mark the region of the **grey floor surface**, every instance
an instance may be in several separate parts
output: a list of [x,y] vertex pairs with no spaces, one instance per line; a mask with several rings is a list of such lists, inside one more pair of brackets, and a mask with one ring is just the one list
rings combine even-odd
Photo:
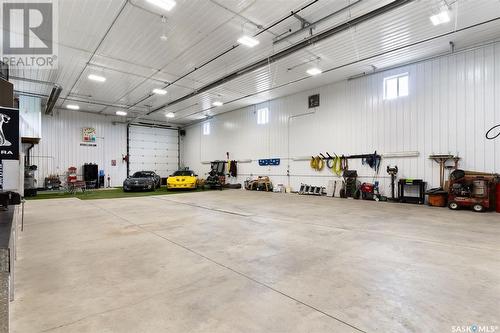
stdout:
[[20,235],[16,279],[16,300],[12,305],[12,331],[18,333],[41,332],[245,332],[452,332],[455,326],[477,325],[500,326],[500,213],[483,214],[420,206],[230,190],[152,197],[83,201],[75,199],[30,201],[26,207],[25,231]]

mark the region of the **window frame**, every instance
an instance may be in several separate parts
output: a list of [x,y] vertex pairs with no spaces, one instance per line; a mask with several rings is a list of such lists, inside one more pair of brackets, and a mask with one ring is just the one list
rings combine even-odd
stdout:
[[211,131],[211,127],[210,122],[205,122],[207,123],[203,123],[202,130],[203,135],[207,136],[210,135]]
[[269,109],[268,107],[265,107],[257,109],[257,124],[260,125],[264,125],[269,123]]
[[[386,77],[384,77],[383,82],[383,99],[386,100],[394,100],[400,98],[409,96],[409,74],[408,72],[404,72],[399,74]],[[388,82],[392,80],[396,80],[396,96],[391,98],[387,97],[388,93],[388,88],[387,90]],[[406,77],[407,79],[407,86],[406,93],[405,95],[401,95],[400,88],[400,82],[401,78],[403,78]]]

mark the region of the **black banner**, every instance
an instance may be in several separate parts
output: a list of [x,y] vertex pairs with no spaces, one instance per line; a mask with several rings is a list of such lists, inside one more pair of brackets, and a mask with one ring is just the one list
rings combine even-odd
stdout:
[[0,107],[0,161],[5,160],[19,160],[19,109],[6,108]]

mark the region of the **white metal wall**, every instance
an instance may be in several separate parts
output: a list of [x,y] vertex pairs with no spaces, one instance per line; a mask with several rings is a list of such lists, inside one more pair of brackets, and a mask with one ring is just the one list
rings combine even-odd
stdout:
[[41,98],[21,95],[19,98],[20,129],[20,137],[37,138],[41,138]]
[[[111,176],[111,186],[120,186],[126,177],[126,163],[122,161],[122,156],[126,154],[126,125],[113,123],[113,121],[124,120],[116,117],[108,117],[79,112],[56,111],[54,116],[42,116],[42,138],[40,142],[32,151],[32,164],[38,165],[37,177],[39,186],[43,186],[44,178],[51,174],[64,175],[69,166],[74,166],[78,168],[78,174],[81,175],[83,163],[97,163],[100,170],[104,170],[107,176]],[[79,146],[82,141],[82,130],[85,127],[95,128],[97,136],[97,147]],[[116,166],[111,166],[111,160],[116,160]]]
[[130,126],[129,131],[129,147],[130,175],[137,171],[153,171],[162,177],[167,177],[178,169],[179,165],[179,149],[178,130],[161,128],[156,128],[141,126]]
[[[286,164],[290,164],[290,184],[296,189],[301,182],[318,185],[326,185],[332,174],[327,170],[316,172],[310,169],[307,161],[292,161],[287,158],[312,155],[327,151],[344,154],[370,153],[376,150],[380,152],[419,151],[421,156],[411,158],[385,159],[380,174],[383,188],[387,194],[389,184],[388,177],[384,170],[387,164],[398,164],[400,171],[399,177],[422,178],[429,182],[431,187],[439,184],[439,167],[427,158],[432,153],[447,153],[458,154],[462,159],[460,167],[469,170],[500,172],[500,139],[489,141],[484,138],[488,128],[500,122],[500,46],[496,44],[472,50],[418,63],[352,80],[344,81],[217,116],[210,120],[211,135],[202,135],[202,124],[189,126],[182,143],[182,163],[202,175],[210,168],[200,162],[225,158],[225,152],[230,152],[232,159],[253,159],[251,163],[239,164],[240,182],[251,175],[271,175],[275,183],[288,184]],[[383,77],[409,72],[410,88],[408,97],[388,101],[383,99]],[[256,109],[269,106],[270,120],[268,125],[257,125]],[[282,165],[278,167],[259,167],[256,159],[260,158],[282,158]],[[349,166],[370,181],[374,176],[372,170],[353,161]],[[321,93],[321,105],[316,110],[307,108],[307,97],[315,93]]]

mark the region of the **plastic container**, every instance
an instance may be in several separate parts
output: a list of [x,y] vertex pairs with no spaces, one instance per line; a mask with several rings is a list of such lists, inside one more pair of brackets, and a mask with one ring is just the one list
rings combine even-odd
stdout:
[[428,202],[429,206],[440,207],[446,207],[447,205],[447,198],[448,194],[445,192],[438,192],[436,193],[428,194]]

